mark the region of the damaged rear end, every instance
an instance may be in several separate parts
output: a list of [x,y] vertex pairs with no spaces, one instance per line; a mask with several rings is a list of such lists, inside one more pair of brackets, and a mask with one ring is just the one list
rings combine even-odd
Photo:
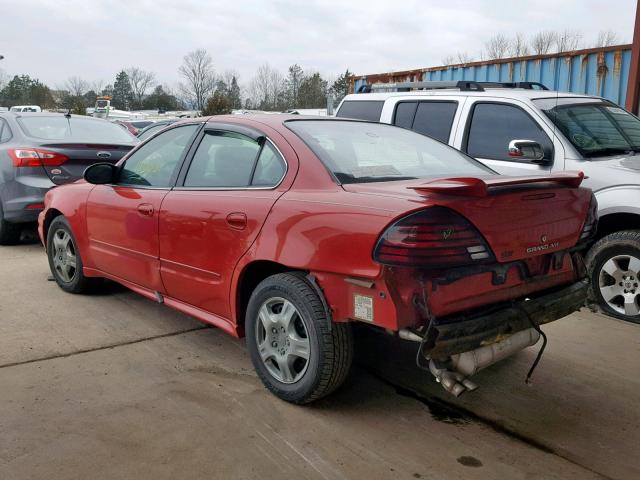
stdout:
[[373,252],[374,261],[383,265],[383,280],[395,303],[400,337],[419,342],[419,357],[448,392],[457,395],[477,387],[468,378],[480,370],[537,342],[542,333],[539,326],[564,317],[581,308],[587,295],[586,273],[581,252],[595,231],[597,204],[591,191],[579,187],[583,177],[582,173],[566,173],[545,177],[502,177],[441,179],[407,187],[427,204],[395,220],[380,237]]

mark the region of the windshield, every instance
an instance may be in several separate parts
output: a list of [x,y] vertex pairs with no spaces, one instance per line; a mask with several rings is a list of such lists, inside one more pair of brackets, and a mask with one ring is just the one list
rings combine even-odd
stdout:
[[106,100],[98,100],[96,103],[96,108],[102,108],[107,107],[108,103]]
[[130,145],[135,142],[135,138],[125,130],[107,121],[90,118],[74,117],[68,118],[60,114],[60,116],[36,116],[22,117],[18,120],[26,136],[49,140],[61,140],[94,144],[99,143]]
[[567,98],[555,98],[537,99],[533,101],[577,149],[584,157],[594,157],[620,154],[631,151],[640,151],[640,120],[623,109],[610,102],[594,98]]
[[414,179],[440,176],[483,175],[496,173],[475,160],[444,144],[430,138],[408,130],[384,124],[350,121],[325,121],[303,120],[286,122],[287,127],[300,136],[341,183],[360,183],[382,181]]

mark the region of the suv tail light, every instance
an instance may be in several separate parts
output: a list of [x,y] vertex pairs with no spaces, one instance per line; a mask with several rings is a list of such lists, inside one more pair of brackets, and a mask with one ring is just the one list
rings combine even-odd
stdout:
[[41,149],[31,148],[16,148],[14,149],[9,149],[8,153],[12,160],[14,167],[60,166],[68,160],[68,157],[59,153]]
[[376,262],[386,265],[436,268],[488,263],[495,260],[493,253],[480,233],[470,222],[456,212],[444,207],[432,207],[409,215],[395,222],[382,234],[374,250],[373,257]]
[[586,220],[579,239],[580,242],[592,239],[596,234],[598,218],[598,205],[596,197],[592,194],[588,212]]

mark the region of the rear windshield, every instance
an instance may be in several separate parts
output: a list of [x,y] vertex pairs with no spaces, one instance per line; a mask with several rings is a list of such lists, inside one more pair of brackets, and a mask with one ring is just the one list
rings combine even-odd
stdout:
[[378,122],[384,105],[384,101],[344,101],[336,115],[337,117],[358,119],[362,120]]
[[136,138],[120,127],[107,121],[90,118],[74,117],[68,118],[60,114],[60,116],[29,116],[21,117],[17,120],[25,134],[31,137],[48,140],[60,140],[89,143],[112,143],[129,145],[136,142]]
[[595,98],[565,97],[563,98],[550,98],[533,100],[537,105],[576,148],[585,157],[594,157],[615,155],[631,151],[640,152],[640,120],[613,103]]
[[285,125],[303,139],[306,143],[341,183],[361,183],[447,176],[484,175],[496,173],[475,160],[450,147],[430,138],[408,130],[384,124],[350,121],[340,121],[290,120]]

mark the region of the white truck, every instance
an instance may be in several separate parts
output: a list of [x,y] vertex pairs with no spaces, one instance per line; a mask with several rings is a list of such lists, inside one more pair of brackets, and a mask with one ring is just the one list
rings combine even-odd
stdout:
[[586,258],[591,283],[590,304],[615,317],[640,324],[640,119],[613,103],[603,98],[547,90],[542,84],[528,82],[500,83],[460,81],[456,82],[416,82],[368,85],[359,93],[346,96],[339,106],[336,116],[393,124],[425,134],[459,149],[500,173],[507,175],[545,174],[565,170],[582,170],[588,178],[583,184],[593,190],[598,201],[599,221],[595,240]]

